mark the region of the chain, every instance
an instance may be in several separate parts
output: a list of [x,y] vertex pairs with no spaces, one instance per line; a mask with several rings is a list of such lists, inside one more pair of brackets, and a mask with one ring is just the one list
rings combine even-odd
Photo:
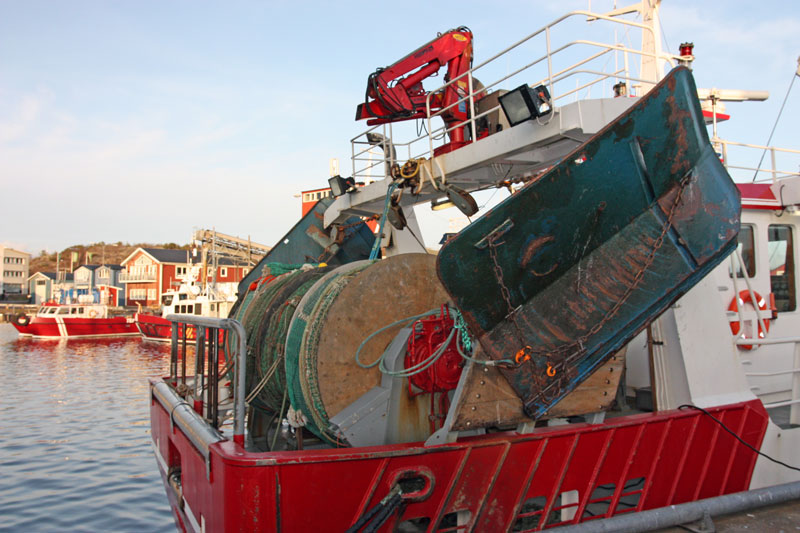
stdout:
[[[574,341],[557,347],[551,350],[543,349],[535,350],[526,344],[519,350],[514,358],[518,367],[533,356],[544,356],[548,361],[548,377],[558,377],[548,385],[546,377],[534,375],[534,381],[538,384],[542,395],[555,384],[575,373],[575,369],[567,365],[585,352],[585,343],[600,331],[618,312],[638,286],[654,260],[657,252],[661,247],[667,234],[672,227],[673,218],[682,199],[683,192],[691,180],[692,174],[688,173],[680,180],[678,191],[662,228],[641,268],[636,274],[624,293],[607,314],[586,333]],[[487,242],[495,276],[499,285],[503,299],[506,304],[508,313],[521,343],[524,344],[525,337],[520,326],[512,303],[509,289],[504,284],[503,271],[498,262],[496,248],[503,244],[496,242],[498,237],[488,236]],[[556,386],[554,394],[559,390]]]
[[[502,269],[497,259],[496,248],[504,243],[496,243],[499,236],[493,235],[488,237],[487,242],[489,251],[493,264],[494,273],[499,285],[503,299],[507,307],[507,316],[510,317],[515,328],[520,341],[524,344],[524,336],[522,329],[517,321],[516,311],[512,304],[510,292],[504,282]],[[517,367],[524,360],[529,360],[532,353],[532,348],[527,344],[516,353],[514,359]]]

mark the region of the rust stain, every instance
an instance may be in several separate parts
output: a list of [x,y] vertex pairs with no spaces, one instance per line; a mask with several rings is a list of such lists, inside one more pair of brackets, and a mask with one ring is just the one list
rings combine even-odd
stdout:
[[535,255],[547,244],[555,241],[555,237],[551,236],[543,236],[535,239],[525,248],[519,265],[525,270],[528,266],[528,265]]

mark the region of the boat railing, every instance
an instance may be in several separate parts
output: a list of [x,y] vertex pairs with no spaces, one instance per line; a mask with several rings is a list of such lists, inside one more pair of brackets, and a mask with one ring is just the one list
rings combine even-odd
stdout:
[[[247,348],[246,333],[240,322],[229,318],[216,318],[182,314],[170,314],[165,317],[171,324],[171,346],[169,384],[184,395],[190,393],[194,400],[192,407],[196,413],[203,417],[215,429],[219,429],[220,423],[219,409],[220,401],[219,391],[221,378],[229,372],[233,372],[233,440],[244,446],[245,399],[244,394],[245,372],[244,358]],[[187,373],[187,345],[195,345],[194,370],[193,377]],[[190,338],[189,326],[193,327],[194,339]],[[224,354],[225,367],[220,369]]]
[[[499,103],[485,109],[476,107],[476,102],[490,91],[500,91],[502,85],[512,82],[513,88],[524,83],[530,86],[547,85],[553,102],[564,103],[569,96],[577,99],[591,96],[592,89],[609,81],[625,84],[629,89],[640,88],[642,94],[663,77],[662,68],[655,68],[652,75],[636,74],[631,66],[631,56],[647,59],[657,65],[666,64],[673,66],[681,59],[673,54],[648,52],[631,46],[584,39],[572,40],[560,45],[554,45],[553,30],[567,20],[582,17],[597,23],[607,23],[611,29],[624,31],[634,29],[649,33],[651,39],[657,40],[658,36],[651,25],[586,11],[573,11],[546,25],[475,66],[468,71],[429,92],[425,116],[411,140],[401,141],[399,133],[408,133],[408,128],[396,124],[375,125],[351,139],[352,172],[357,181],[370,181],[385,178],[388,174],[385,169],[396,163],[401,165],[408,159],[431,159],[435,154],[435,149],[447,142],[446,138],[452,130],[469,125],[468,131],[477,132],[476,122],[495,113],[503,113]],[[431,96],[464,79],[468,84],[468,94],[443,109],[431,110]],[[468,106],[470,119],[450,126],[434,126],[434,119],[457,106]],[[534,45],[537,39],[544,39],[544,51],[530,52],[525,45]],[[477,76],[484,77],[492,82],[480,83]],[[520,62],[513,68],[508,66],[512,59]],[[591,50],[589,55],[580,53],[585,46]],[[479,139],[473,134],[466,142],[474,142]],[[619,55],[622,55],[622,66],[616,64]],[[574,86],[567,85],[574,81]]]
[[[773,377],[791,375],[792,379],[791,395],[789,400],[784,400],[764,403],[765,409],[772,409],[790,406],[789,423],[800,426],[800,337],[769,337],[769,329],[765,324],[765,319],[758,305],[753,305],[758,325],[758,331],[764,332],[763,338],[752,338],[741,335],[735,339],[735,345],[748,348],[752,346],[794,344],[794,354],[792,368],[770,372],[745,372],[746,377]],[[731,256],[731,267],[734,295],[740,295],[737,279],[739,275],[734,273],[740,272],[745,284],[746,290],[750,295],[751,301],[756,302],[758,298],[752,284],[752,280],[747,271],[746,264],[738,248]],[[743,311],[744,306],[740,303],[737,307],[739,326],[739,331],[745,332]]]
[[735,181],[744,179],[755,182],[771,181],[775,182],[782,179],[800,176],[800,150],[782,148],[729,141],[718,138],[711,140],[722,161]]
[[800,337],[790,337],[769,338],[737,339],[735,343],[742,346],[792,344],[794,345],[792,368],[770,372],[744,372],[747,377],[773,377],[791,375],[792,379],[791,395],[789,400],[783,400],[771,402],[764,402],[764,407],[769,410],[789,406],[790,410],[789,419],[789,423],[794,426],[800,425]]

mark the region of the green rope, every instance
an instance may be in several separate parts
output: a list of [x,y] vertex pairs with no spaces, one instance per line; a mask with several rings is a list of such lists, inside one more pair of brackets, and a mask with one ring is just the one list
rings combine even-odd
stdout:
[[380,370],[385,374],[395,377],[410,377],[422,373],[437,361],[446,350],[448,346],[455,336],[456,330],[453,328],[445,341],[441,343],[437,349],[426,359],[411,367],[396,371],[392,371],[386,368],[384,362],[385,361],[382,356],[379,360],[381,361]]
[[460,311],[454,308],[450,308],[451,311],[454,317],[454,327],[460,331],[461,339],[461,343],[468,353],[472,353],[473,346],[471,337],[468,330],[467,325]]
[[419,319],[436,313],[439,309],[433,309],[424,313],[401,319],[391,323],[375,331],[365,338],[359,346],[355,355],[355,360],[358,366],[365,369],[370,369],[380,364],[383,358],[383,355],[371,363],[362,363],[360,360],[360,355],[362,350],[371,339],[383,332],[399,325],[407,325]]
[[388,211],[391,201],[391,196],[397,187],[397,183],[392,183],[388,186],[384,207],[380,221],[379,229],[372,249],[370,253],[369,260],[377,260],[380,249],[380,245],[383,237],[383,229],[388,216]]

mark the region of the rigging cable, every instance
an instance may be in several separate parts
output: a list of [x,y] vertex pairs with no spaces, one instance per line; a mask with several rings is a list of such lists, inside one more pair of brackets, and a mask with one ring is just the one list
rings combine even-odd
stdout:
[[800,471],[800,468],[795,467],[773,458],[757,449],[753,446],[744,440],[732,430],[726,426],[723,422],[701,407],[689,404],[683,404],[678,407],[679,410],[688,408],[697,410],[709,417],[723,428],[727,432],[735,438],[742,444],[759,455],[775,463],[795,471]]
[[759,163],[754,174],[752,182],[755,182],[761,167],[763,160],[779,121],[796,77],[800,76],[800,58],[798,58],[798,69],[793,75],[788,89],[785,96],[778,115],[761,156]]

